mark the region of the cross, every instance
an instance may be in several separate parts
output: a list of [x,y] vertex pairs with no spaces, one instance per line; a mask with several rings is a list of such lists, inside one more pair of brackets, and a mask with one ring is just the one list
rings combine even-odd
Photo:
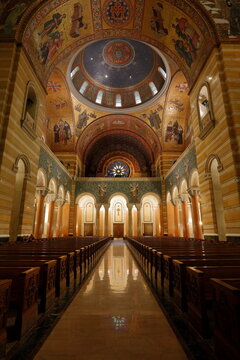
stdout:
[[124,15],[125,11],[124,5],[123,7],[120,2],[117,2],[113,7],[112,5],[111,12],[112,17],[116,17],[115,16],[119,18],[120,17],[121,19]]
[[61,89],[61,84],[56,83],[58,82],[48,81],[47,85],[47,89],[52,90],[54,92],[60,91]]

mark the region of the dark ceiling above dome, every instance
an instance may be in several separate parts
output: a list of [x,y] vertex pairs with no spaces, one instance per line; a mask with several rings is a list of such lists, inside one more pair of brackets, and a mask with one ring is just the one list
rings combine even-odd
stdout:
[[158,52],[151,47],[139,41],[122,39],[105,39],[92,43],[80,51],[74,59],[70,68],[70,78],[75,91],[75,95],[83,101],[87,100],[91,106],[104,107],[108,109],[117,109],[117,110],[139,106],[158,96],[166,87],[167,78],[168,72],[166,64]]

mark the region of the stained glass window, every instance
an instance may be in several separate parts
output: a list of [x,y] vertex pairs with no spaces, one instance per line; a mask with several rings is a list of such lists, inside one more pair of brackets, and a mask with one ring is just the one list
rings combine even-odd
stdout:
[[122,161],[113,161],[109,166],[107,170],[107,176],[110,177],[129,177],[130,172],[130,168],[129,168],[128,164]]

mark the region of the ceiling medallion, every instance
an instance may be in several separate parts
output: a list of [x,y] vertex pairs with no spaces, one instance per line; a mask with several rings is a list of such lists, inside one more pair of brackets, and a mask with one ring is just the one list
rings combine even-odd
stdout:
[[114,40],[109,42],[105,45],[105,46],[103,50],[103,57],[107,64],[113,67],[123,67],[127,66],[133,62],[135,56],[135,52],[133,47],[129,42],[122,40]]
[[104,4],[103,15],[104,19],[109,26],[114,27],[121,27],[125,26],[130,22],[132,15],[132,9],[131,4],[129,0],[106,0]]

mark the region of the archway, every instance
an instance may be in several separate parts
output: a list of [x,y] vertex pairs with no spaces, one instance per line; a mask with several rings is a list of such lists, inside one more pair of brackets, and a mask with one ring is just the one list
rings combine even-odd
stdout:
[[161,232],[160,209],[160,201],[157,195],[149,193],[144,195],[141,202],[141,233],[145,236],[159,236]]
[[117,194],[113,196],[112,196],[110,201],[109,216],[109,220],[110,233],[116,238],[123,238],[126,234],[127,236],[128,232],[129,218],[133,216],[132,215],[131,210],[133,209],[128,210],[126,198],[123,195]]
[[76,220],[76,234],[79,236],[93,236],[98,231],[97,227],[98,227],[96,214],[97,215],[95,206],[96,202],[94,196],[90,194],[82,194],[77,198],[76,205],[77,203]]

